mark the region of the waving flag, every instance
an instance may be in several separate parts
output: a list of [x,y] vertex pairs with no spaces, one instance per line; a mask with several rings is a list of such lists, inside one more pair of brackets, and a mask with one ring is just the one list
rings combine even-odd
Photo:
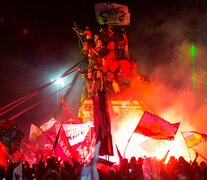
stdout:
[[40,125],[40,128],[36,126],[33,124],[31,124],[30,132],[29,136],[29,140],[32,142],[36,141],[36,140],[39,136],[43,134],[43,132],[47,131],[48,130],[52,127],[57,123],[57,122],[58,121],[53,118],[51,118],[48,122],[44,123],[41,127]]
[[77,162],[79,162],[79,158],[77,152],[73,149],[68,140],[65,134],[65,132],[63,128],[63,127],[62,125],[60,132],[60,134],[57,149],[56,147],[56,151],[58,154],[62,154],[62,151],[64,155],[72,158]]
[[179,127],[180,123],[178,123],[172,124],[158,116],[155,115],[149,112],[145,111],[140,120],[134,132],[142,134],[142,135],[150,137],[154,139],[165,140],[173,140],[175,135],[176,134]]
[[16,124],[15,121],[11,120],[4,119],[0,119],[0,140],[3,144],[8,153],[11,155],[15,152],[16,152],[20,145],[22,138],[23,140],[24,134],[20,129],[18,129]]
[[46,131],[50,129],[50,128],[54,126],[54,124],[58,122],[56,119],[52,118],[50,120],[41,126],[40,127],[41,130],[45,132]]
[[205,142],[207,139],[207,135],[205,134],[194,131],[188,131],[184,132],[181,132],[183,136],[188,148],[190,148],[199,144],[200,143]]
[[42,130],[33,124],[31,124],[30,132],[29,136],[29,140],[32,142],[36,141],[36,139],[44,132]]
[[141,144],[140,142],[140,147],[146,152],[150,154],[153,154],[154,152],[159,150],[165,147],[167,144],[164,140],[157,140],[153,139],[149,139],[145,141],[144,140]]
[[[92,126],[93,128],[93,126],[92,122],[88,121],[88,122],[81,124],[63,124],[63,128],[65,132],[66,136],[67,137],[69,142],[72,146],[79,143],[84,141],[86,136],[89,131]],[[60,126],[61,125],[57,124],[55,125],[56,131],[57,133],[58,131],[58,130]]]
[[53,143],[53,150],[55,150],[57,155],[62,159],[66,161],[68,161],[72,164],[71,158],[72,160],[72,157],[75,161],[79,162],[79,158],[77,153],[75,149],[70,145],[70,143],[67,138],[63,127],[61,123],[57,133],[53,132],[44,132],[43,136],[44,135],[47,138],[50,143]]
[[2,167],[5,171],[6,173],[7,169],[7,160],[10,156],[7,151],[5,147],[1,141],[0,142],[0,167]]
[[21,130],[16,128],[17,129],[15,129],[8,131],[2,135],[0,137],[1,142],[3,143],[8,153],[11,155],[15,152],[17,151],[24,136],[24,134]]

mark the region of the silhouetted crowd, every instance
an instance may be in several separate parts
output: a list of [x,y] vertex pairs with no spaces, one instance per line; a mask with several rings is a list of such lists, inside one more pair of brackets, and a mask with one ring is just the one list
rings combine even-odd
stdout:
[[[195,160],[191,162],[186,161],[182,156],[177,159],[173,156],[171,156],[168,161],[164,163],[162,160],[158,160],[154,158],[144,158],[140,157],[137,159],[133,157],[129,160],[124,158],[119,165],[115,164],[111,165],[103,164],[104,167],[98,166],[99,178],[101,180],[157,180],[155,179],[164,180],[203,180],[207,179],[207,164],[203,161],[199,163]],[[81,171],[84,165],[80,163],[73,161],[73,165],[67,161],[63,161],[55,157],[47,158],[45,162],[41,159],[37,164],[33,164],[30,166],[27,161],[22,163],[22,179],[25,180],[75,180],[81,180]],[[0,169],[0,179],[13,180],[13,175],[14,169],[20,164],[18,163],[8,162],[8,166],[6,174],[3,168]],[[17,173],[15,176],[16,179],[20,179]]]

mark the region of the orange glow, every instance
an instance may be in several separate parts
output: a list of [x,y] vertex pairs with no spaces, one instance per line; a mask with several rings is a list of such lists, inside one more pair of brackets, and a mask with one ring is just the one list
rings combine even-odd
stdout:
[[[123,93],[119,100],[112,100],[111,102],[114,114],[111,114],[111,126],[114,149],[114,156],[109,158],[110,160],[118,163],[119,159],[115,144],[119,148],[120,154],[129,160],[133,155],[137,159],[144,156],[151,157],[155,156],[160,159],[164,156],[169,149],[171,149],[165,162],[167,162],[170,156],[174,156],[177,158],[182,155],[188,162],[194,160],[195,156],[195,151],[191,149],[188,149],[183,137],[180,131],[185,131],[196,130],[204,133],[205,131],[205,126],[197,122],[206,119],[205,112],[207,106],[206,104],[196,111],[195,110],[195,97],[191,90],[186,90],[174,91],[164,86],[160,83],[138,82],[140,83],[133,83],[132,86],[133,91],[127,91]],[[180,122],[180,126],[173,141],[167,141],[159,142],[158,140],[154,140],[151,145],[146,146],[146,148],[143,148],[143,144],[151,139],[151,138],[135,133],[133,133],[146,107],[147,111],[151,112],[172,123]],[[207,147],[203,147],[207,143],[203,143],[195,147],[193,147],[200,155],[197,160],[199,162],[205,159],[200,156],[205,154]],[[147,106],[145,106],[141,107],[140,100]],[[133,101],[128,100],[130,96]],[[160,145],[156,146],[156,141]],[[204,129],[203,131],[198,130],[200,129]],[[129,142],[130,136],[132,136],[130,140]],[[152,111],[150,111],[151,107]]]
[[[132,156],[135,156],[137,160],[139,156],[140,157],[152,157],[156,156],[158,159],[162,159],[168,150],[169,149],[171,150],[170,151],[166,160],[167,162],[170,156],[174,156],[179,159],[179,156],[183,156],[187,161],[191,161],[194,157],[194,155],[187,147],[181,133],[179,129],[177,133],[174,140],[172,141],[163,140],[163,144],[162,142],[160,146],[156,147],[148,147],[144,150],[141,146],[141,144],[150,139],[156,142],[156,141],[159,142],[159,140],[154,140],[148,137],[135,133],[133,133],[135,128],[137,125],[141,116],[134,112],[128,112],[124,117],[117,122],[113,122],[113,119],[112,122],[112,134],[114,143],[118,146],[120,152],[124,157],[124,150],[125,152],[125,156],[129,161]],[[109,158],[111,159],[110,160],[118,163],[119,159],[117,154],[116,147],[114,147],[114,156]],[[169,116],[172,115],[171,111],[165,114],[169,114],[168,118],[165,117],[166,120],[167,118],[171,123],[170,119],[174,119],[175,122],[178,119]],[[132,136],[129,142],[129,139],[132,134]],[[147,151],[151,149],[151,152]],[[125,150],[126,147],[126,152]]]

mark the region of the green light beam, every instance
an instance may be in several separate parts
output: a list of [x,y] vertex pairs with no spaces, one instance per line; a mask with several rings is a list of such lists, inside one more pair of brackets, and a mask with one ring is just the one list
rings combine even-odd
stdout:
[[195,57],[196,49],[195,45],[193,45],[191,46],[191,50],[192,64],[192,90],[195,91],[196,84],[195,86],[196,83],[195,82]]

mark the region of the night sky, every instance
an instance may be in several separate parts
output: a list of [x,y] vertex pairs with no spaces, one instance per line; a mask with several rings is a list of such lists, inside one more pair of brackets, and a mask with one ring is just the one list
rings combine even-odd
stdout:
[[[1,107],[46,84],[80,60],[80,52],[77,36],[72,28],[75,22],[79,27],[83,28],[88,24],[94,32],[99,29],[99,25],[96,20],[94,6],[95,2],[104,2],[102,1],[87,0],[77,1],[32,1],[18,0],[20,1],[1,2],[0,11],[0,56],[1,62],[0,67],[1,83],[0,98],[1,96],[0,107]],[[201,0],[197,1],[193,0],[131,0],[129,1],[112,1],[123,4],[128,5],[131,16],[131,21],[130,26],[126,27],[129,40],[129,48],[131,56],[137,63],[138,67],[138,73],[143,75],[158,82],[162,82],[162,87],[167,87],[167,91],[170,92],[170,97],[166,93],[168,103],[156,97],[159,101],[160,109],[172,105],[171,96],[174,100],[177,94],[186,88],[189,93],[191,85],[190,81],[191,77],[191,57],[189,49],[192,44],[196,45],[197,51],[196,57],[197,85],[195,118],[191,121],[196,128],[204,132],[202,125],[202,117],[200,125],[196,125],[195,121],[199,116],[199,114],[205,112],[206,89],[207,47],[207,0]],[[50,100],[50,104],[45,104],[32,110],[15,119],[22,129],[29,128],[30,122],[39,125],[45,122],[55,107],[56,103],[56,97]],[[184,100],[184,105],[190,106],[188,101]],[[185,96],[179,96],[181,102],[184,97]],[[13,114],[9,114],[4,117],[8,117]],[[31,105],[28,103],[25,107]],[[189,112],[191,108],[185,111]]]

